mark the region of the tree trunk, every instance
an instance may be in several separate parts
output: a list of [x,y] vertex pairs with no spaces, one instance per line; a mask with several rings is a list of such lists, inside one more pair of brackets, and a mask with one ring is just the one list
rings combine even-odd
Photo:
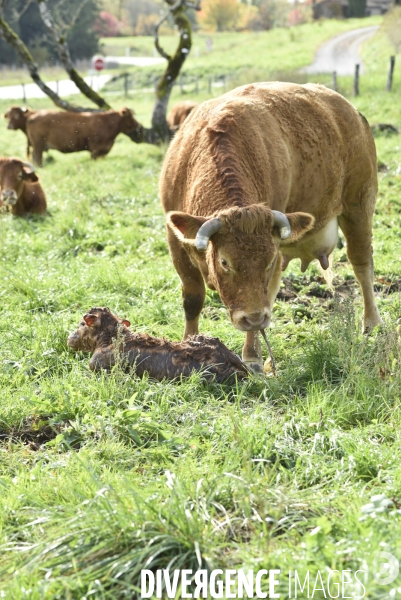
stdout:
[[[166,118],[167,107],[173,86],[190,51],[192,44],[192,34],[190,22],[185,12],[188,4],[185,1],[177,2],[174,6],[172,0],[166,0],[171,6],[170,11],[174,18],[174,22],[178,28],[180,36],[180,40],[174,56],[170,57],[161,49],[158,42],[157,31],[155,37],[155,45],[160,54],[168,60],[167,67],[157,86],[156,93],[156,100],[153,111],[152,118],[152,127],[161,140],[167,140],[171,139],[172,133],[168,126]],[[191,4],[192,9],[197,7]],[[157,28],[161,25],[162,20]]]

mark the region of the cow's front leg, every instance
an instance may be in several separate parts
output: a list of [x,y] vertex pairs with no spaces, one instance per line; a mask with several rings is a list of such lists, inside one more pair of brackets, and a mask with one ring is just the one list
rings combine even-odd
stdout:
[[259,332],[257,331],[246,331],[246,337],[242,352],[242,359],[245,364],[253,371],[257,373],[263,373],[263,363],[261,346]]
[[201,273],[197,267],[193,264],[185,250],[169,228],[167,228],[167,233],[171,256],[175,267],[182,283],[182,290],[183,306],[185,314],[185,327],[183,339],[187,339],[190,335],[197,335],[199,332],[199,317],[203,307],[205,298],[205,284]]

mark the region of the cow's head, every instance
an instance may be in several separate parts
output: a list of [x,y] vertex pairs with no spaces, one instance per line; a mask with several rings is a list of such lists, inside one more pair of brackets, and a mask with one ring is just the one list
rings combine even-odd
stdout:
[[26,120],[30,112],[30,108],[13,106],[8,109],[8,111],[2,116],[6,119],[8,119],[8,123],[7,128],[15,130],[22,129],[24,132],[26,128]]
[[108,307],[94,307],[87,312],[83,317],[77,330],[70,334],[67,343],[69,347],[76,351],[80,350],[84,352],[92,352],[99,346],[109,345],[113,339],[117,337],[119,327],[130,327],[130,322],[125,319],[121,319],[112,313]]
[[207,276],[209,282],[219,293],[222,300],[229,310],[232,322],[237,329],[244,331],[255,331],[266,327],[270,321],[272,307],[268,304],[266,292],[267,286],[274,272],[281,244],[295,242],[313,227],[314,219],[312,215],[298,212],[285,214],[271,210],[263,205],[256,204],[245,207],[235,207],[219,212],[211,217],[199,217],[181,212],[170,212],[167,216],[167,223],[194,261]]
[[134,114],[132,110],[128,108],[124,107],[125,108],[120,109],[119,114],[121,118],[121,131],[124,133],[128,133],[140,127],[140,125],[136,119],[134,118]]
[[17,158],[11,158],[2,162],[0,170],[0,199],[6,204],[11,205],[15,205],[22,192],[25,182],[37,182],[38,178],[35,172],[34,166],[30,163],[22,161]]

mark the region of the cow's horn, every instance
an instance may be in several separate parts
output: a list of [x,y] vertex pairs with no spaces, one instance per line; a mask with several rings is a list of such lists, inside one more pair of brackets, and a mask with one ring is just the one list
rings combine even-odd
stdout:
[[291,228],[290,223],[286,215],[280,211],[272,210],[273,215],[274,219],[274,226],[278,227],[280,232],[280,236],[282,240],[287,239],[291,234]]
[[195,246],[197,250],[202,251],[206,251],[208,242],[210,238],[213,234],[217,232],[221,229],[222,225],[220,218],[216,217],[205,222],[199,229],[196,236],[195,242]]
[[28,167],[29,168],[30,168],[33,173],[35,172],[35,168],[31,163],[24,161],[22,161],[24,166]]

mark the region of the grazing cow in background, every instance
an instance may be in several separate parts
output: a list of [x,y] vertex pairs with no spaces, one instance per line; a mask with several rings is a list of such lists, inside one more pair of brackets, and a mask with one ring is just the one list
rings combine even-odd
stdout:
[[0,206],[10,206],[12,214],[17,216],[21,216],[27,213],[45,214],[46,210],[46,196],[40,184],[33,165],[18,158],[14,158],[0,157]]
[[36,111],[27,121],[27,133],[33,149],[33,163],[42,167],[42,155],[44,150],[55,149],[63,153],[68,153],[88,150],[93,159],[106,155],[111,150],[118,133],[129,133],[140,126],[133,116],[133,112],[127,108],[123,108],[119,111],[95,112],[85,112],[77,113],[48,110]]
[[[3,116],[6,119],[8,119],[8,123],[7,128],[9,129],[16,130],[20,129],[26,136],[27,134],[26,125],[29,117],[35,113],[35,111],[27,107],[12,106],[8,110]],[[30,144],[28,136],[27,137],[27,156],[29,159],[30,153]]]
[[218,291],[236,328],[247,333],[242,359],[255,370],[260,370],[262,363],[259,331],[268,326],[274,301],[280,285],[282,271],[292,259],[300,257],[304,271],[312,260],[318,259],[324,270],[329,266],[328,257],[336,246],[339,224],[347,241],[347,253],[362,290],[364,305],[364,330],[369,331],[381,322],[373,294],[372,221],[377,192],[377,165],[374,141],[367,121],[344,97],[322,86],[313,84],[301,85],[274,82],[250,84],[203,103],[177,133],[169,146],[160,178],[160,196],[167,220],[167,233],[172,259],[181,280],[186,323],[184,338],[198,333],[198,322],[205,298],[205,284]]
[[169,128],[173,131],[177,131],[194,108],[198,106],[198,103],[188,100],[184,101],[181,101],[175,104],[170,111],[167,117],[167,121]]

